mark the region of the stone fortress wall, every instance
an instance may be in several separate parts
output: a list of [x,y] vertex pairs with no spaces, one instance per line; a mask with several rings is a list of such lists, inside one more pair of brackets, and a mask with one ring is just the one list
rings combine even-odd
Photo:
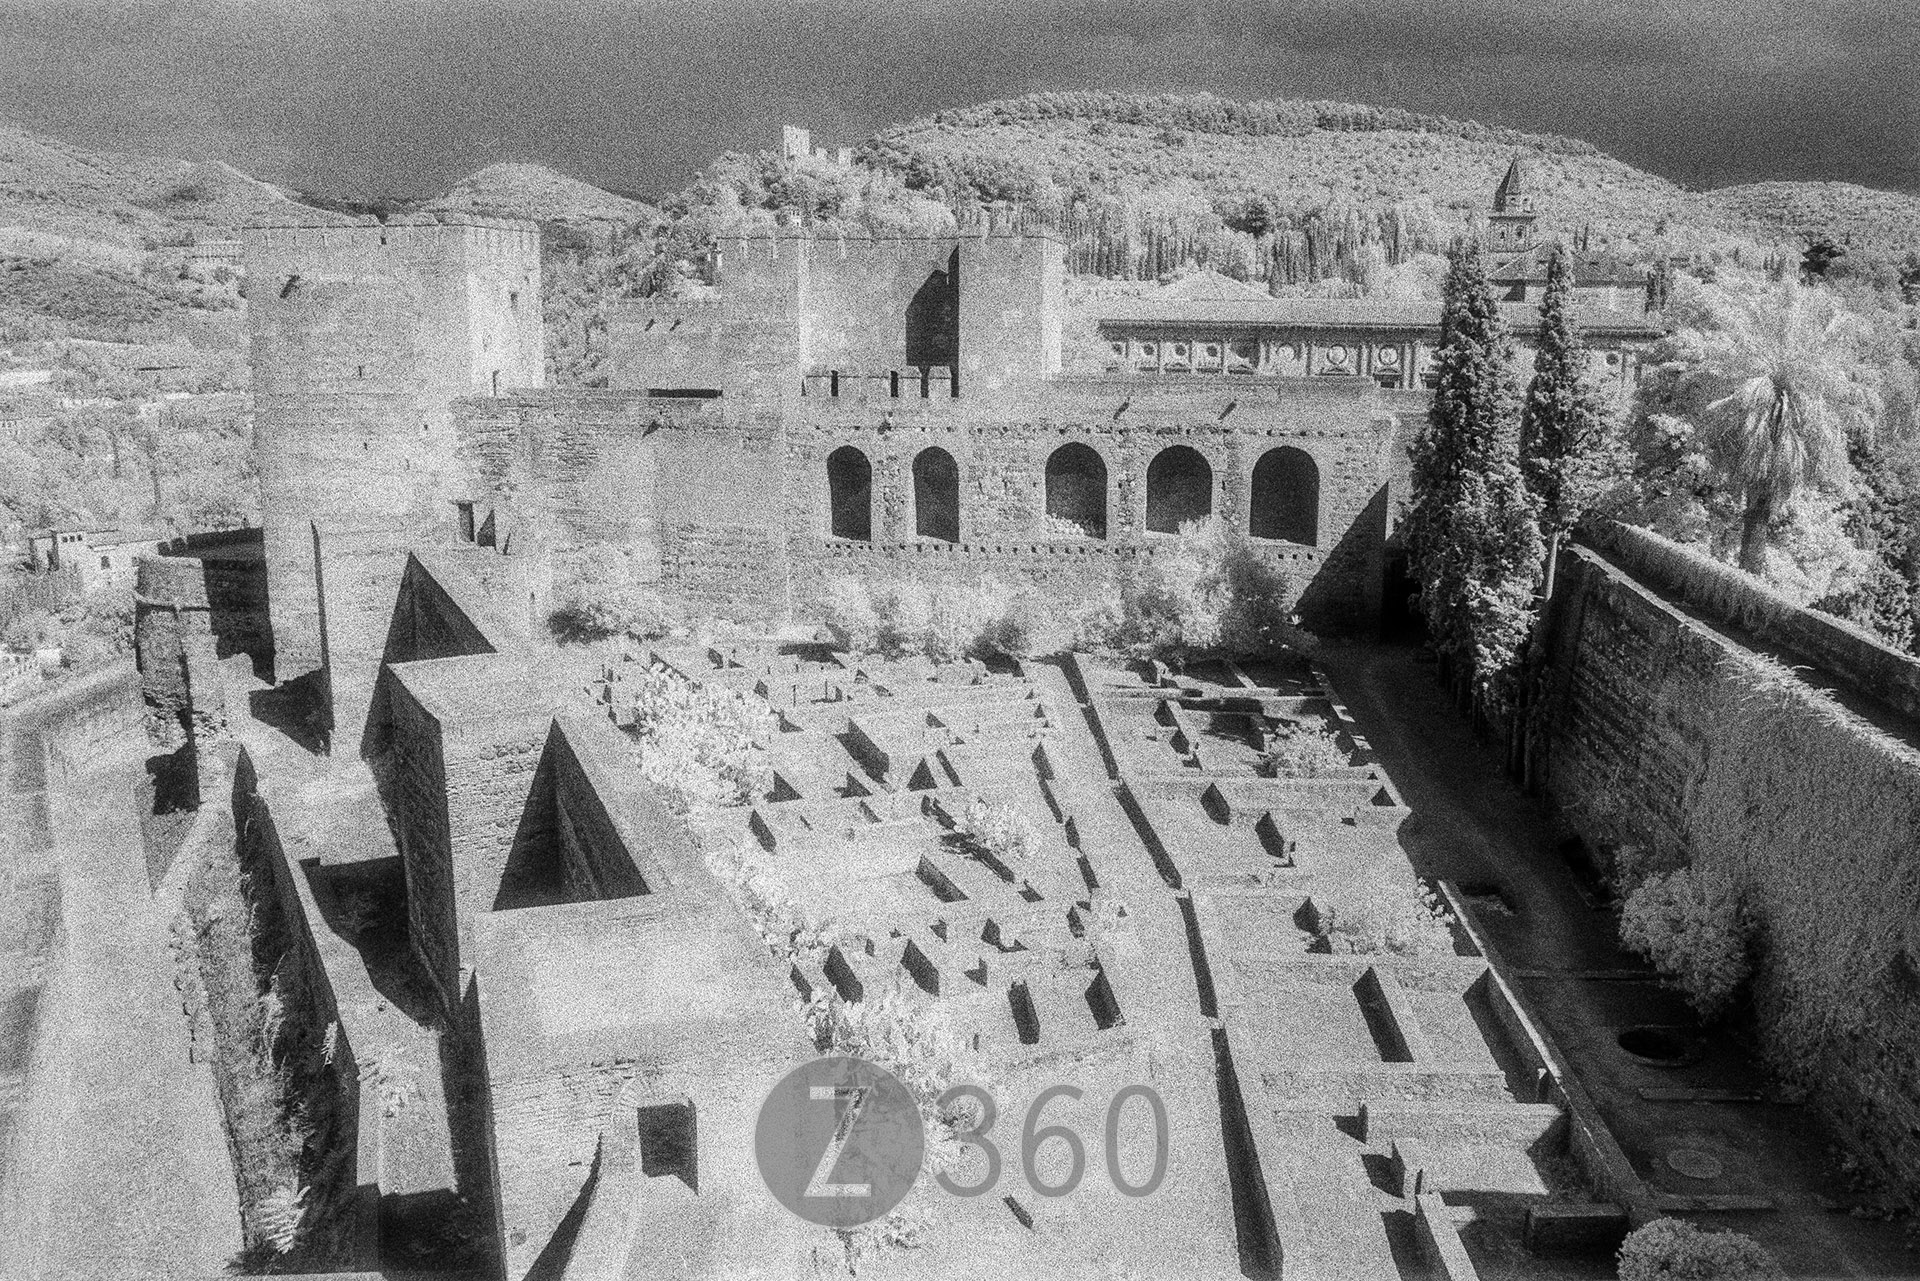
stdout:
[[1551,673],[1548,791],[1570,824],[1610,861],[1629,847],[1658,868],[1691,865],[1712,882],[1733,886],[1746,913],[1758,966],[1753,1002],[1768,1046],[1836,1120],[1909,1189],[1920,1186],[1920,1027],[1910,1015],[1920,975],[1920,881],[1913,872],[1912,835],[1920,807],[1920,763],[1912,723],[1920,664],[1845,624],[1789,604],[1738,572],[1641,529],[1615,525],[1565,554],[1549,619]]
[[[364,723],[405,550],[414,546],[489,547],[513,568],[490,575],[515,617],[542,618],[555,566],[599,543],[629,548],[666,594],[690,611],[767,624],[808,617],[833,573],[996,576],[1071,600],[1109,593],[1114,573],[1165,552],[1183,522],[1217,515],[1293,579],[1307,624],[1332,631],[1366,630],[1378,619],[1405,475],[1405,441],[1420,418],[1439,316],[1431,304],[1279,299],[1212,273],[1133,292],[1067,287],[1062,244],[1046,235],[731,237],[717,242],[712,289],[618,305],[610,322],[607,390],[544,391],[538,233],[532,226],[455,215],[340,227],[262,227],[247,232],[267,581],[279,681],[311,677],[321,730],[350,741]],[[1634,348],[1659,332],[1640,316],[1609,310],[1587,318],[1599,367],[1622,392],[1632,384]],[[1518,304],[1509,318],[1523,337],[1537,318]]]

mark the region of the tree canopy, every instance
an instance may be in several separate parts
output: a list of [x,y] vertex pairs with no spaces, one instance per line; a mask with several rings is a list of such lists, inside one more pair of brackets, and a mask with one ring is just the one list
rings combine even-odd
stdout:
[[1467,242],[1453,251],[1445,287],[1441,342],[1436,354],[1438,382],[1428,420],[1410,445],[1414,501],[1407,520],[1410,561],[1434,644],[1442,655],[1468,669],[1477,695],[1501,705],[1508,697],[1511,668],[1528,629],[1529,607],[1543,555],[1536,506],[1523,480],[1518,455],[1520,396],[1514,370],[1514,349],[1487,282],[1478,244]]

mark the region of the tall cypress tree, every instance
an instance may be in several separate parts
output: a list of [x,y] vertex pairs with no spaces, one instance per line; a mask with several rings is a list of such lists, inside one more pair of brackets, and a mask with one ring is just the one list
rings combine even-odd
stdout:
[[1441,342],[1436,354],[1438,382],[1427,422],[1409,445],[1414,499],[1406,522],[1409,558],[1433,641],[1455,679],[1470,679],[1476,700],[1502,706],[1510,699],[1513,663],[1529,627],[1529,604],[1542,557],[1536,507],[1519,467],[1518,438],[1521,398],[1515,373],[1513,345],[1487,282],[1478,245],[1468,242],[1452,252],[1444,293]]
[[[1521,420],[1519,460],[1528,487],[1539,506],[1541,527],[1550,555],[1594,498],[1600,479],[1600,455],[1609,429],[1608,417],[1601,398],[1587,378],[1588,352],[1573,319],[1574,279],[1568,254],[1556,247],[1549,261],[1547,286],[1540,309],[1541,326],[1534,368]],[[1553,565],[1546,565],[1550,591]]]

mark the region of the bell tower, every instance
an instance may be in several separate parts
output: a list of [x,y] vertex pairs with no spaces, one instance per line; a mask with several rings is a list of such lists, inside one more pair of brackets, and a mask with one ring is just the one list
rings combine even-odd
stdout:
[[1533,194],[1520,156],[1516,153],[1494,193],[1488,221],[1487,253],[1492,260],[1503,260],[1525,252],[1534,246],[1537,214]]

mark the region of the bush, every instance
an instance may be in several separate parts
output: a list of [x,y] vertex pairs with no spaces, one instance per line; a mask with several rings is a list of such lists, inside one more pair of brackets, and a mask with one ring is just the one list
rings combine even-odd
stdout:
[[1259,772],[1265,777],[1293,777],[1312,778],[1346,767],[1349,763],[1348,753],[1341,747],[1338,733],[1324,726],[1288,721],[1283,723],[1270,748],[1263,754],[1259,763]]
[[683,623],[677,612],[646,582],[633,549],[604,543],[583,551],[568,568],[548,625],[561,642],[583,643],[621,636],[643,641],[666,634]]
[[1652,874],[1628,892],[1622,907],[1620,933],[1623,944],[1649,958],[1686,996],[1704,1018],[1715,1018],[1727,1012],[1753,968],[1747,944],[1745,914],[1734,888],[1726,882],[1710,882],[1691,866],[1666,875]]
[[1180,666],[1205,651],[1266,656],[1286,646],[1309,653],[1314,641],[1294,620],[1294,595],[1290,579],[1261,559],[1251,545],[1216,518],[1183,526],[1176,547],[1121,578],[1119,611],[1096,609],[1082,620],[1082,642],[1089,646]]
[[1749,1237],[1731,1231],[1704,1231],[1687,1222],[1669,1217],[1652,1221],[1628,1235],[1618,1254],[1618,1281],[1781,1281],[1786,1275],[1765,1249]]
[[777,731],[772,712],[762,701],[720,688],[695,685],[656,664],[633,687],[635,721],[631,731],[642,775],[666,788],[685,807],[741,804],[763,794],[770,782],[770,766],[763,746]]
[[966,581],[903,579],[872,585],[851,574],[828,580],[823,601],[824,622],[839,643],[855,654],[875,653],[890,659],[921,657],[939,664],[1000,654],[1021,658],[1065,649],[1072,639],[1056,608],[1033,592],[1018,592],[995,577]]
[[1029,824],[1017,811],[976,796],[969,800],[962,815],[959,828],[970,842],[1017,876],[1025,864],[1034,838]]
[[1336,954],[1451,955],[1454,951],[1449,912],[1436,893],[1424,888],[1416,889],[1398,882],[1379,882],[1352,888],[1331,905],[1322,907],[1316,936],[1323,947]]

